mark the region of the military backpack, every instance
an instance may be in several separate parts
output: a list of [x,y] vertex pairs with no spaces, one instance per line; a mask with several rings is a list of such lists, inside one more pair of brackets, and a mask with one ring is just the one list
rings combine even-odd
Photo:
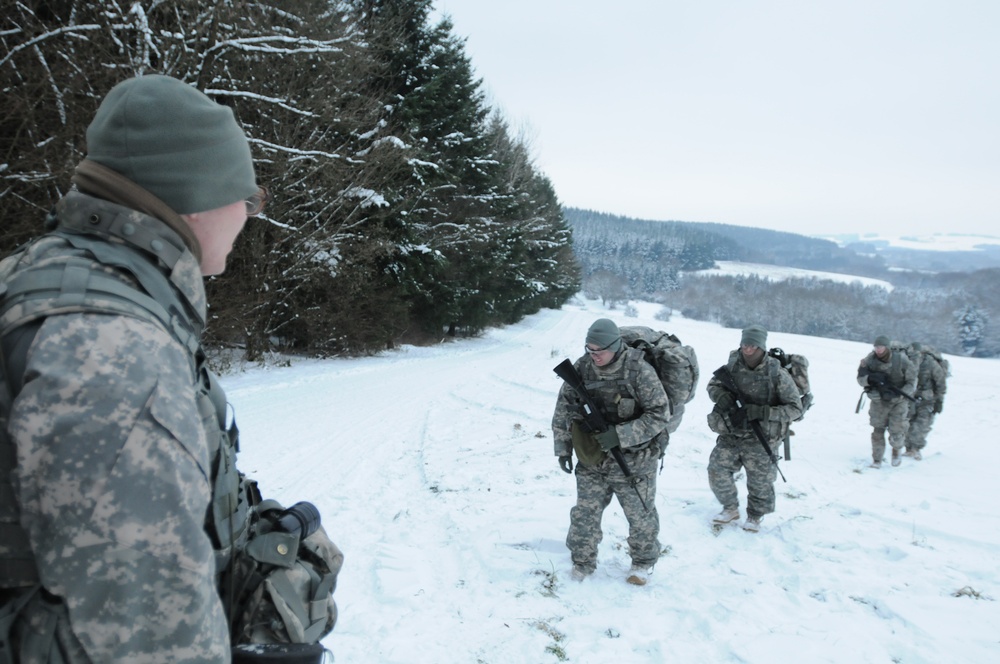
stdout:
[[679,426],[687,403],[694,398],[700,375],[697,357],[693,348],[682,343],[676,335],[642,326],[624,326],[619,328],[624,343],[643,352],[644,358],[655,370],[670,401],[670,417],[667,428],[668,433],[673,433]]
[[798,389],[800,395],[802,415],[794,421],[801,421],[807,411],[815,401],[810,386],[808,371],[809,363],[806,357],[800,354],[790,354],[778,347],[768,350],[768,355],[777,359],[784,370],[789,373]]

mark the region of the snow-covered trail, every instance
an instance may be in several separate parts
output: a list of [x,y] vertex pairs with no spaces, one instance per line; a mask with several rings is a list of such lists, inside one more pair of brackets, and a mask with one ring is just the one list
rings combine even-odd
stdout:
[[[874,662],[972,662],[997,651],[998,602],[951,595],[965,587],[993,597],[1000,597],[995,552],[1000,544],[1000,520],[986,494],[1000,450],[986,441],[998,422],[994,362],[955,358],[947,407],[934,429],[926,461],[878,471],[868,469],[868,416],[853,413],[860,390],[853,378],[866,344],[772,334],[768,344],[808,355],[817,404],[796,428],[791,461],[782,464],[788,483],[778,482],[777,513],[768,517],[758,537],[733,527],[714,534],[707,521],[719,508],[707,486],[706,465],[715,437],[705,426],[707,377],[737,343],[740,332],[680,319],[663,324],[651,317],[658,307],[644,304],[635,320],[580,302],[558,311],[543,311],[516,325],[434,348],[406,348],[374,358],[297,362],[292,368],[256,369],[223,378],[243,434],[240,468],[260,481],[264,494],[289,503],[306,498],[319,505],[328,531],[347,556],[336,594],[342,618],[327,642],[340,662],[634,662],[693,661],[771,662],[776,655],[795,656],[801,661]],[[656,497],[665,549],[651,585],[640,590],[625,584],[627,524],[616,503],[607,509],[598,572],[582,585],[568,581],[569,558],[563,542],[575,493],[574,480],[557,469],[548,425],[560,381],[551,370],[561,359],[578,357],[588,325],[606,314],[623,324],[643,324],[672,331],[697,349],[702,368],[702,384],[668,450]]]

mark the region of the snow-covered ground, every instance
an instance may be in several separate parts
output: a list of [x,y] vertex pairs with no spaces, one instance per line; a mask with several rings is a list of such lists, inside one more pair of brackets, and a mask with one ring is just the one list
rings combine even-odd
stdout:
[[876,279],[829,272],[819,271],[782,266],[734,261],[716,261],[717,267],[688,273],[695,276],[756,276],[774,281],[781,281],[793,278],[826,280],[844,283],[859,283],[865,286],[877,286],[889,291],[893,290],[893,285],[887,281]]
[[[259,481],[265,494],[283,501],[311,500],[320,507],[326,528],[347,556],[336,593],[341,620],[325,642],[340,663],[610,663],[714,662],[975,663],[995,661],[1000,650],[1000,519],[993,477],[1000,463],[997,361],[953,357],[948,396],[921,463],[906,459],[899,468],[871,469],[867,415],[854,413],[860,390],[855,381],[856,363],[870,350],[866,344],[771,333],[768,344],[808,355],[817,403],[795,428],[791,461],[783,461],[776,513],[768,516],[757,535],[732,526],[714,534],[708,520],[720,509],[707,485],[706,466],[715,439],[704,419],[711,407],[703,385],[739,342],[739,331],[677,318],[667,323],[654,320],[658,305],[638,304],[639,317],[628,319],[593,302],[576,301],[559,311],[546,310],[506,328],[431,348],[408,347],[373,358],[295,362],[292,367],[249,370],[222,378],[243,433],[240,466]],[[657,499],[664,553],[648,587],[627,585],[627,525],[616,502],[607,511],[597,573],[580,584],[569,579],[570,561],[564,540],[575,492],[574,479],[560,471],[553,455],[549,422],[560,382],[551,367],[581,353],[586,329],[594,319],[610,315],[621,324],[644,324],[671,331],[697,348],[703,379],[666,454]]]

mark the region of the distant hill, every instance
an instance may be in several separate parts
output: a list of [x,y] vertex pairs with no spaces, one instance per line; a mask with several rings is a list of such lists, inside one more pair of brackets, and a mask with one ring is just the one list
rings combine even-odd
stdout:
[[[899,339],[918,338],[946,352],[993,357],[1000,356],[1000,291],[996,290],[1000,269],[989,262],[1000,253],[1000,245],[969,246],[953,250],[912,249],[887,240],[868,237],[842,245],[829,239],[718,223],[641,220],[574,208],[564,208],[564,214],[573,234],[573,250],[581,266],[583,293],[612,305],[634,299],[663,302],[690,319],[714,321],[730,328],[758,320],[774,331],[865,341],[883,333]],[[789,268],[810,271],[800,275]],[[775,278],[776,269],[787,272]]]
[[791,233],[717,223],[642,220],[589,210],[567,207],[562,210],[574,234],[574,248],[586,274],[597,269],[615,269],[607,264],[625,247],[630,256],[636,253],[630,247],[638,241],[657,244],[665,249],[674,272],[712,268],[714,261],[728,260],[767,264],[879,278],[885,277],[887,265],[878,255],[861,255],[832,241]]
[[[930,236],[893,238],[869,234],[848,234],[815,236],[719,223],[645,220],[566,206],[563,211],[574,233],[574,241],[585,253],[595,237],[601,238],[599,245],[603,251],[618,238],[627,238],[632,241],[641,236],[662,241],[668,237],[675,247],[689,246],[688,255],[708,256],[713,260],[735,260],[885,279],[890,270],[909,270],[925,272],[965,272],[1000,267],[1000,237],[944,234]],[[686,263],[680,270],[700,269]],[[581,257],[586,272],[586,255]]]

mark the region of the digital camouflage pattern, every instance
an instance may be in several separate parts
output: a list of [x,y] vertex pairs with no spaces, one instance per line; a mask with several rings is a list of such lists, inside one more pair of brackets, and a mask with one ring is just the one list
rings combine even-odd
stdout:
[[922,450],[927,445],[927,437],[932,427],[935,415],[942,410],[946,390],[947,371],[928,351],[916,351],[918,355],[917,366],[917,386],[915,394],[921,400],[917,403],[907,402],[909,423],[905,439],[905,445],[908,450]]
[[[655,506],[657,461],[668,442],[669,399],[653,367],[644,361],[641,351],[626,347],[615,360],[605,367],[597,367],[587,354],[574,363],[589,393],[600,408],[605,420],[615,425],[624,457],[636,480],[635,488],[612,457],[604,453],[596,466],[578,463],[576,467],[577,503],[571,510],[567,544],[574,563],[592,571],[596,565],[597,548],[602,539],[601,518],[613,495],[617,498],[629,523],[629,549],[634,565],[652,566],[659,556],[660,546],[658,539],[659,521]],[[580,398],[568,384],[563,384],[558,396],[552,423],[555,456],[569,456],[573,452],[571,422],[582,419],[579,413]],[[641,505],[636,489],[648,507],[648,511]]]
[[[210,480],[213,417],[199,401],[190,352],[161,326],[135,317],[88,313],[68,313],[47,316],[36,334],[26,363],[26,381],[13,403],[7,428],[18,452],[14,486],[43,589],[35,593],[13,626],[12,646],[29,661],[228,662],[230,655],[227,623],[217,591],[213,544],[204,527],[213,492]],[[0,276],[5,284],[12,274],[35,265],[82,254],[59,238],[45,237],[0,265]],[[204,311],[204,289],[196,259],[185,251],[170,274],[171,283],[195,307]],[[160,221],[133,212],[135,222],[164,241],[179,244],[177,236]],[[63,214],[83,213],[72,206],[90,206],[97,214],[104,203],[78,193],[63,203]]]
[[610,504],[612,497],[616,496],[629,523],[628,546],[633,564],[645,567],[652,567],[659,557],[660,545],[658,538],[659,520],[655,504],[658,451],[648,448],[624,455],[636,481],[634,490],[630,478],[626,478],[619,465],[609,458],[596,467],[578,464],[576,471],[577,501],[570,514],[570,526],[566,541],[574,564],[589,572],[596,568],[598,547],[603,538],[601,523],[604,511]]
[[879,462],[883,460],[886,445],[885,434],[889,433],[889,444],[893,449],[898,450],[904,448],[909,422],[909,400],[902,396],[889,390],[881,389],[870,380],[870,376],[877,373],[887,376],[888,383],[908,395],[913,396],[917,385],[917,370],[904,352],[890,349],[885,361],[878,358],[873,349],[860,363],[857,376],[858,383],[863,387],[870,400],[869,413],[870,424],[873,428],[871,439],[873,461]]
[[[601,410],[606,421],[614,424],[623,450],[634,450],[656,442],[664,450],[669,437],[665,430],[669,416],[669,401],[664,389],[652,366],[645,362],[641,351],[626,347],[615,361],[603,368],[598,368],[586,354],[573,363],[587,390]],[[582,420],[579,411],[581,400],[571,387],[564,383],[561,387],[552,421],[555,456],[569,456],[573,450],[570,424],[574,420]]]
[[[719,436],[709,459],[708,474],[710,488],[725,509],[738,509],[739,501],[734,475],[740,468],[745,468],[747,480],[747,516],[761,516],[775,511],[775,494],[773,485],[777,475],[776,469],[760,441],[745,418],[734,417],[735,411],[731,393],[714,375],[707,385],[708,396],[717,405],[708,416],[709,427]],[[760,364],[751,370],[738,349],[731,352],[727,367],[736,385],[743,394],[746,404],[767,405],[770,409],[768,421],[761,421],[761,429],[773,451],[788,432],[790,423],[802,417],[802,408],[798,388],[789,373],[782,369],[778,359],[765,354]]]

